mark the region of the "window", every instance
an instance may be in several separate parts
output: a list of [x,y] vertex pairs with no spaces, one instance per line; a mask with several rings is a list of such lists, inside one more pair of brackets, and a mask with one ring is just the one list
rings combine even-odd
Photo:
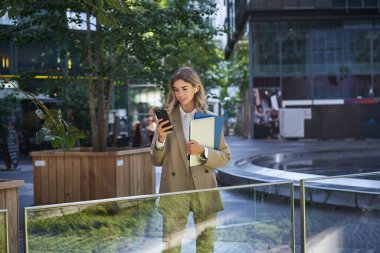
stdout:
[[332,2],[332,6],[335,7],[346,7],[346,0],[333,0]]
[[364,7],[377,7],[378,3],[378,0],[364,0]]
[[351,7],[362,7],[362,0],[348,0],[348,6]]

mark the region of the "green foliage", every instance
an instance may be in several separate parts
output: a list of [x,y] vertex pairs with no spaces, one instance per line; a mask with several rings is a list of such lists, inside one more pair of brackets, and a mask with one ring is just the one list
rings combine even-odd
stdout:
[[[111,0],[103,1],[79,0],[57,1],[7,1],[2,5],[7,11],[15,25],[8,29],[4,30],[0,37],[12,39],[15,44],[20,46],[32,43],[44,43],[53,48],[58,48],[62,59],[69,57],[79,64],[87,77],[94,77],[95,91],[88,90],[88,96],[95,96],[94,102],[98,105],[89,104],[91,119],[92,143],[96,145],[96,136],[99,136],[99,149],[103,149],[107,133],[107,125],[103,119],[107,113],[103,109],[103,98],[107,102],[113,100],[105,92],[103,79],[107,86],[143,81],[162,85],[166,83],[170,74],[180,66],[191,65],[197,69],[208,86],[209,69],[218,59],[215,53],[215,45],[211,43],[212,39],[220,30],[213,27],[209,19],[216,11],[215,1],[207,0],[194,1],[182,0],[176,0],[154,1],[150,0],[134,1],[123,1]],[[91,40],[83,32],[69,29],[68,22],[79,25],[84,22],[80,15],[86,11],[95,18],[98,25],[96,31],[91,32]],[[65,16],[67,9],[75,14],[70,17]],[[45,138],[57,140],[54,133]],[[64,73],[72,75],[79,75],[75,73]],[[92,52],[89,56],[89,48]]]
[[6,223],[6,217],[4,212],[1,212],[0,215],[0,252],[7,252],[7,233],[6,228],[7,230]]
[[57,111],[49,110],[40,100],[36,99],[34,95],[28,94],[28,95],[33,101],[37,107],[42,108],[35,111],[38,117],[44,120],[43,126],[36,134],[36,139],[37,143],[47,141],[51,143],[53,148],[68,149],[73,148],[75,145],[76,139],[84,138],[84,135],[74,128],[73,127],[70,129],[67,124],[62,118],[61,112]]
[[78,139],[84,138],[84,135],[77,129],[73,127],[69,128],[66,122],[62,118],[60,111],[56,111],[50,110],[44,106],[39,106],[43,108],[43,112],[41,109],[37,109],[36,113],[40,118],[44,120],[43,126],[36,134],[36,139],[37,143],[43,142],[45,141],[50,142],[53,148],[65,149],[69,149],[75,147],[76,141]]
[[[11,9],[18,9],[18,18],[13,20],[16,25],[0,35],[8,36],[19,46],[37,42],[43,42],[59,48],[63,57],[68,53],[84,64],[87,54],[87,44],[84,34],[71,29],[66,25],[69,21],[73,24],[84,24],[79,14],[85,12],[86,6],[90,4],[92,15],[96,15],[97,19],[102,25],[101,35],[104,42],[105,61],[102,69],[98,69],[94,66],[86,66],[87,71],[96,70],[98,75],[110,76],[112,70],[119,74],[119,80],[127,79],[135,81],[142,77],[151,82],[162,84],[167,82],[168,74],[173,72],[178,66],[191,65],[198,67],[200,72],[206,74],[205,67],[215,53],[211,45],[213,36],[222,31],[213,27],[208,18],[216,12],[216,6],[213,1],[203,0],[195,3],[185,0],[163,1],[128,1],[122,2],[113,0],[99,1],[95,4],[90,1],[70,0],[72,1],[28,1],[28,9],[23,4],[9,3]],[[117,61],[124,64],[112,65],[111,60],[112,55],[116,55]],[[67,18],[65,14],[68,9],[77,15]],[[191,54],[191,49],[196,49],[199,53]],[[96,46],[95,42],[91,42],[94,50]]]
[[66,120],[72,134],[73,134],[73,130],[83,132],[84,134],[84,138],[80,138],[80,142],[81,146],[90,146],[89,134],[90,124],[89,110],[88,106],[87,95],[87,87],[85,81],[78,78],[66,77],[55,80],[53,80],[45,87],[41,88],[41,92],[44,94],[50,94],[51,97],[59,98],[60,102],[60,106],[62,109],[62,115],[66,115]]
[[249,61],[248,57],[249,55],[248,40],[246,39],[238,42],[237,46],[231,58],[227,63],[228,75],[228,81],[232,86],[239,87],[239,98],[243,98],[246,90],[247,90],[249,82],[249,71],[248,73],[249,65],[248,67]]
[[[224,61],[224,51],[216,47],[212,48],[209,48],[204,52],[197,54],[195,49],[195,56],[202,60],[204,59],[208,59],[204,65],[200,64],[206,72],[204,79],[208,87],[212,88],[219,87],[220,89],[220,93],[217,97],[222,103],[226,118],[232,118],[237,116],[237,106],[241,101],[241,97],[244,97],[245,92],[248,87],[248,42],[243,40],[244,41],[239,42],[232,56],[228,61]],[[236,88],[237,92],[233,97],[230,93],[229,88]],[[202,54],[207,54],[208,56],[202,58]]]
[[[36,136],[36,141],[37,143],[46,142],[50,142],[53,148],[60,149],[67,149],[75,147],[76,141],[78,139],[84,138],[84,134],[80,132],[77,128],[72,127],[69,129],[68,127],[63,133],[61,128],[57,128],[53,129],[53,131],[47,128],[43,127],[41,129],[37,131]],[[48,125],[45,121],[44,125]]]
[[[154,207],[154,200],[152,201],[127,201],[125,202],[98,204],[74,213],[60,216],[49,217],[49,213],[43,212],[38,216],[38,211],[33,215],[29,215],[28,232],[29,252],[43,252],[52,250],[57,252],[104,252],[117,252],[119,242],[122,241],[130,247],[135,246],[134,238],[142,237],[146,231],[146,227],[150,222],[150,217],[153,213]],[[77,207],[66,207],[70,210]],[[65,214],[65,209],[60,211]]]
[[67,124],[62,118],[61,112],[48,109],[34,94],[26,92],[14,85],[11,81],[4,77],[0,76],[0,77],[7,81],[18,93],[22,94],[31,101],[37,108],[35,112],[37,117],[38,117],[44,121],[43,125],[41,129],[37,131],[36,135],[36,139],[37,143],[41,142],[46,141],[51,143],[53,148],[68,149],[74,147],[77,139],[84,138],[84,135],[77,129],[73,127],[69,128]]

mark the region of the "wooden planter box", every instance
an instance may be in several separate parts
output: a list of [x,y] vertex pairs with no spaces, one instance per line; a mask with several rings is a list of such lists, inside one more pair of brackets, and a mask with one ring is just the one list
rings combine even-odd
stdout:
[[7,209],[8,213],[8,224],[9,252],[13,252],[17,253],[20,252],[19,241],[19,207],[18,188],[24,185],[24,180],[0,180],[0,209]]
[[150,148],[145,148],[116,151],[98,152],[94,152],[89,149],[80,149],[65,152],[58,150],[31,152],[31,156],[33,160],[34,192],[34,204],[38,205],[63,203],[137,195],[151,194],[155,193],[155,172],[150,160]]

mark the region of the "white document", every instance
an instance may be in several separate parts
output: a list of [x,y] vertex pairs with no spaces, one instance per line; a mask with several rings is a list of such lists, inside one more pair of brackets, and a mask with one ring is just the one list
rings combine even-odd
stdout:
[[[193,120],[191,120],[190,125],[190,140],[194,140],[198,142],[200,145],[208,147],[213,149],[214,147],[215,129],[215,119],[214,117],[210,117],[208,118],[204,118]],[[201,160],[199,155],[190,155],[190,167],[202,164]]]

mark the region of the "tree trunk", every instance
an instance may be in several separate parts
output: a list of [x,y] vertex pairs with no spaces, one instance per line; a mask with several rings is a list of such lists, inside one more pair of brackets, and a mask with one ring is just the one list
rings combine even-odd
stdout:
[[99,150],[99,141],[98,136],[99,136],[96,117],[95,106],[94,91],[93,70],[94,64],[93,66],[92,51],[92,43],[90,24],[91,7],[87,5],[86,13],[87,31],[86,29],[87,51],[87,61],[89,70],[88,75],[88,90],[89,106],[91,126],[91,135],[92,145],[95,150]]
[[[110,82],[108,88],[107,104],[106,109],[106,121],[108,122],[108,117],[111,107],[113,92],[114,83],[116,76],[116,48],[113,47],[112,49],[111,56],[111,71]],[[116,138],[115,127],[113,127],[113,137],[112,146],[116,146]],[[106,130],[108,133],[108,123],[107,125],[107,130]],[[116,124],[116,118],[114,124]]]
[[99,151],[106,151],[107,145],[108,126],[108,122],[106,122],[106,118],[104,98],[105,93],[104,92],[104,74],[103,63],[104,59],[103,50],[103,45],[100,22],[96,22],[96,32],[95,37],[96,35],[97,67],[97,88],[98,110],[98,115],[99,129],[98,127],[99,135]]

